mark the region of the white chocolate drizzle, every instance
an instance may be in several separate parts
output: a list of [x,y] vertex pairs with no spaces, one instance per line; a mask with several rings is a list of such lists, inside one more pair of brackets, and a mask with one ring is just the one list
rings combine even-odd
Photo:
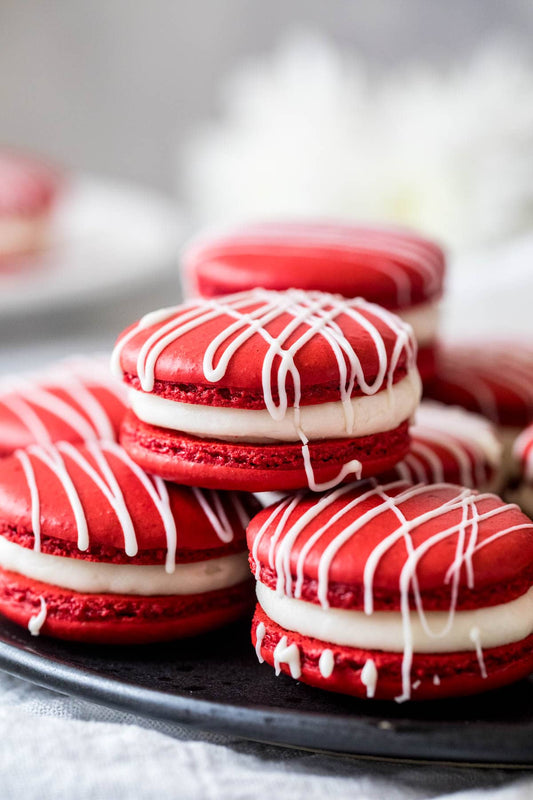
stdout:
[[45,599],[41,595],[40,599],[40,609],[38,613],[31,616],[28,622],[28,630],[32,636],[38,636],[44,623],[46,619],[47,613],[47,605]]
[[255,650],[259,663],[263,663],[264,659],[261,652],[262,643],[266,632],[265,626],[263,622],[259,622],[256,628],[256,641]]
[[366,693],[368,698],[372,698],[374,697],[378,679],[378,671],[373,660],[369,658],[365,663],[361,671],[361,675],[360,676],[362,684],[366,687]]
[[[123,533],[125,554],[130,557],[137,555],[138,549],[136,531],[116,474],[109,459],[110,455],[121,462],[129,473],[129,479],[134,476],[138,482],[138,490],[148,494],[162,523],[166,538],[166,550],[165,569],[167,573],[174,573],[177,543],[177,528],[165,482],[157,476],[150,476],[141,469],[117,443],[109,441],[105,442],[87,442],[83,449],[64,441],[46,446],[33,445],[14,454],[21,464],[29,488],[32,526],[34,534],[34,550],[39,551],[41,547],[41,501],[34,460],[43,464],[59,479],[72,511],[77,532],[77,546],[80,551],[85,551],[90,547],[88,523],[85,509],[69,469],[69,464],[74,463],[89,479],[112,509]],[[191,490],[219,539],[226,544],[233,539],[233,530],[220,496],[215,492],[209,492],[196,488]],[[248,520],[246,512],[238,496],[232,492],[227,492],[224,496],[232,505],[243,527]]]
[[[411,442],[410,451],[403,461],[394,468],[400,478],[417,482],[430,483],[441,483],[451,478],[470,488],[484,488],[489,481],[492,473],[501,463],[502,446],[492,425],[485,418],[457,407],[448,406],[426,400],[422,402],[416,413],[415,424],[410,427]],[[442,449],[450,457],[453,468],[452,477],[449,470],[436,449]]]
[[[423,629],[427,636],[439,638],[446,636],[453,624],[458,599],[460,578],[464,569],[467,586],[473,590],[475,581],[473,562],[474,554],[498,539],[518,530],[533,529],[533,523],[527,522],[502,528],[496,533],[478,542],[479,523],[510,511],[511,506],[502,504],[486,511],[479,511],[478,503],[495,495],[476,493],[466,488],[449,484],[421,485],[398,481],[381,486],[374,478],[361,483],[358,494],[332,515],[324,514],[326,521],[303,542],[294,566],[292,551],[299,537],[313,520],[345,494],[353,490],[353,486],[343,486],[324,495],[298,516],[297,509],[303,498],[302,493],[284,499],[274,506],[254,538],[251,551],[257,581],[262,578],[258,552],[263,536],[269,535],[268,565],[276,573],[276,591],[279,596],[300,598],[304,579],[304,564],[311,549],[354,508],[372,498],[381,501],[344,526],[332,538],[330,533],[318,561],[317,600],[324,609],[329,608],[329,576],[332,563],[343,547],[368,524],[389,510],[396,516],[398,524],[374,549],[367,558],[364,570],[364,612],[370,616],[374,609],[373,584],[375,573],[383,557],[399,542],[404,542],[406,552],[399,578],[400,607],[403,633],[402,693],[396,700],[402,702],[410,698],[413,649],[410,606],[412,597]],[[456,541],[451,562],[445,576],[445,584],[450,586],[450,601],[445,623],[437,631],[431,628],[424,609],[418,582],[417,568],[422,558],[437,544],[455,536]],[[425,495],[432,496],[440,490],[453,490],[450,498],[431,509],[409,520],[402,512],[402,506],[414,498]],[[438,519],[453,511],[460,512],[460,518],[415,546],[412,534],[424,523]],[[296,511],[296,520],[291,524],[290,517]],[[479,644],[473,639],[479,659]],[[291,573],[294,569],[296,574],[295,582]]]
[[295,642],[288,646],[287,636],[283,636],[278,642],[273,653],[274,659],[275,673],[278,677],[281,671],[281,664],[286,663],[289,667],[290,673],[293,678],[297,680],[301,677],[300,653],[298,647]]
[[[206,381],[216,383],[223,378],[233,358],[242,346],[255,336],[261,337],[267,346],[262,365],[262,391],[266,408],[273,420],[283,420],[290,407],[302,444],[302,453],[309,486],[313,491],[325,491],[343,480],[350,474],[361,477],[361,463],[355,459],[346,463],[335,478],[323,483],[315,482],[307,439],[300,426],[301,378],[295,359],[300,350],[315,337],[323,338],[331,350],[337,365],[339,381],[339,398],[343,405],[346,436],[357,435],[351,397],[355,384],[365,395],[372,395],[385,388],[391,390],[395,371],[402,353],[406,353],[408,370],[415,369],[416,347],[410,326],[383,309],[360,298],[346,300],[338,296],[319,292],[306,292],[294,289],[279,293],[258,289],[217,299],[194,302],[148,314],[118,342],[112,357],[112,368],[122,376],[121,355],[126,344],[138,333],[154,325],[158,328],[147,337],[138,354],[136,368],[142,391],[150,393],[154,387],[157,360],[164,350],[183,336],[216,319],[229,318],[228,325],[208,344],[203,357],[203,371]],[[344,334],[338,320],[343,314],[356,322],[371,340],[378,360],[377,374],[369,380],[356,352]],[[396,339],[390,359],[387,354],[383,337],[376,326],[367,316],[368,312],[385,326]],[[270,333],[268,326],[286,315],[290,320],[277,335]],[[288,389],[289,379],[294,387],[294,404],[289,406]]]
[[40,373],[5,377],[0,380],[0,407],[4,407],[20,421],[35,443],[44,446],[53,443],[47,423],[47,415],[51,415],[72,430],[80,441],[115,440],[116,436],[106,407],[90,389],[103,389],[114,397],[125,409],[126,393],[123,386],[110,374],[109,368],[100,357],[77,357],[63,361]]
[[469,395],[478,406],[482,414],[497,424],[501,423],[500,404],[497,393],[497,387],[501,386],[517,396],[533,420],[533,346],[524,342],[502,341],[492,342],[482,341],[478,345],[474,343],[463,345],[447,346],[439,350],[438,381],[458,387]]

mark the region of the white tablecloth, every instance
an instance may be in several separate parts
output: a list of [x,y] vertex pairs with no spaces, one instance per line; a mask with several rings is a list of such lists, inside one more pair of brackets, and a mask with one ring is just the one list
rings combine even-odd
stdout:
[[0,799],[6,800],[165,800],[181,798],[235,800],[254,797],[258,800],[323,800],[327,797],[343,800],[398,800],[454,796],[458,800],[530,800],[533,796],[533,773],[511,770],[474,768],[445,765],[417,765],[339,757],[268,746],[212,735],[205,735],[166,723],[153,722],[52,692],[0,673]]

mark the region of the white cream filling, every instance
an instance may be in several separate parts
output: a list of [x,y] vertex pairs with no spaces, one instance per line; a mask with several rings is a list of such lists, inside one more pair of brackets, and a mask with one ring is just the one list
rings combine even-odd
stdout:
[[212,591],[233,586],[246,580],[249,576],[247,553],[240,553],[209,560],[176,565],[173,573],[167,573],[164,565],[140,565],[103,563],[52,555],[27,549],[0,536],[0,567],[39,581],[82,593],[97,593],[126,594],[143,596],[164,595],[187,595]]
[[[287,630],[334,644],[364,649],[403,653],[405,646],[401,613],[393,611],[374,611],[370,616],[361,611],[332,608],[325,610],[319,605],[280,595],[259,582],[256,587],[258,601],[269,618]],[[425,615],[425,626],[416,610],[410,613],[413,653],[439,653],[477,650],[471,634],[474,629],[483,648],[495,647],[523,640],[533,632],[533,586],[529,591],[511,602],[479,609],[455,611],[452,624],[446,631],[449,615],[446,611],[428,611]]]
[[439,300],[422,304],[406,309],[395,310],[394,313],[411,326],[419,346],[424,346],[428,345],[434,341],[437,335],[440,317],[440,305]]
[[49,219],[49,215],[45,213],[36,215],[12,215],[0,219],[0,255],[14,255],[42,247],[45,242]]
[[130,403],[135,415],[146,423],[191,434],[200,437],[257,442],[274,441],[301,442],[301,432],[311,441],[323,439],[365,436],[394,429],[412,416],[418,405],[421,392],[421,384],[417,369],[412,369],[407,376],[390,388],[371,395],[358,396],[349,400],[353,414],[353,424],[348,427],[346,409],[341,401],[302,406],[299,410],[299,428],[294,413],[288,412],[282,420],[274,420],[267,409],[256,410],[206,406],[198,404],[176,402],[156,395],[130,389]]

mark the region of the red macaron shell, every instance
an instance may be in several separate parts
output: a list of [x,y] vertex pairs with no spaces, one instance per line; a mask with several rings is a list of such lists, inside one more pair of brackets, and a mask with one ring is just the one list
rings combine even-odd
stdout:
[[380,483],[387,483],[399,479],[423,483],[434,483],[445,482],[478,489],[485,488],[494,482],[501,464],[501,447],[496,430],[486,418],[459,408],[424,400],[416,411],[415,422],[409,428],[411,442],[408,455],[389,472],[380,476]]
[[207,236],[191,244],[185,251],[183,258],[186,281],[196,293],[208,297],[251,289],[257,286],[277,290],[293,288],[339,293],[347,297],[361,296],[391,309],[400,309],[440,297],[445,266],[443,251],[435,244],[410,231],[393,228],[368,227],[321,221],[304,222],[278,222],[249,225],[217,235]]
[[[152,336],[168,336],[166,345],[159,353],[152,367],[156,383],[146,390],[185,402],[245,408],[266,407],[263,369],[274,339],[282,336],[299,312],[306,318],[274,350],[286,351],[293,349],[293,365],[299,375],[302,405],[340,399],[339,361],[330,340],[317,331],[299,347],[296,342],[310,332],[310,321],[321,315],[331,315],[332,321],[327,333],[331,334],[332,326],[340,330],[345,347],[353,349],[367,382],[372,383],[383,366],[393,382],[405,376],[407,368],[413,365],[416,348],[409,328],[396,317],[360,299],[343,301],[339,298],[318,293],[275,293],[259,290],[210,301],[197,300],[171,309],[153,325],[151,316],[124,331],[117,344],[116,356],[127,381],[138,388],[140,353]],[[221,374],[211,380],[206,377],[205,366],[208,348],[219,335],[219,345],[212,357],[216,367],[239,335],[251,331],[233,352]],[[261,332],[253,330],[249,315],[279,304],[270,321],[265,321]],[[282,360],[275,354],[269,372],[270,390],[275,401],[279,396],[277,384]],[[290,372],[282,382],[291,403],[295,398],[293,379]],[[169,327],[177,328],[181,324],[192,325],[188,331],[170,341]],[[363,391],[356,380],[351,395],[357,395]],[[373,335],[383,344],[381,360]],[[340,357],[350,374],[349,358],[344,354]],[[392,357],[400,337],[403,343],[396,356]],[[387,386],[385,380],[379,385],[379,391]],[[232,329],[237,319],[238,329]]]
[[[150,425],[137,419],[133,413],[129,411],[122,426],[121,443],[132,459],[146,470],[170,480],[193,486],[218,489],[236,489],[252,492],[300,489],[308,486],[301,443],[253,444],[200,438]],[[345,464],[354,459],[361,462],[362,476],[375,475],[388,470],[407,453],[409,445],[408,422],[396,428],[382,433],[348,439],[329,439],[309,443],[309,451],[315,483],[321,484],[336,479]],[[353,472],[345,478],[353,481]]]
[[110,374],[108,357],[95,356],[70,358],[56,363],[39,372],[26,375],[5,376],[0,381],[0,456],[5,456],[20,448],[25,448],[32,444],[47,444],[57,441],[78,442],[101,439],[117,439],[120,425],[126,409],[127,392],[123,384]]
[[[513,600],[528,590],[533,582],[533,523],[515,506],[507,505],[494,495],[482,495],[460,487],[445,484],[425,486],[398,482],[385,487],[371,481],[337,489],[319,497],[308,494],[284,500],[260,512],[250,523],[247,534],[252,570],[260,581],[271,588],[286,586],[289,577],[293,590],[297,583],[299,555],[308,542],[301,568],[303,581],[299,598],[317,604],[324,595],[331,607],[363,609],[365,596],[365,570],[375,549],[401,528],[399,516],[415,523],[410,530],[410,546],[421,554],[414,571],[421,599],[426,610],[470,609],[495,605]],[[399,610],[401,606],[400,577],[408,559],[408,548],[405,536],[401,535],[384,548],[377,562],[371,585],[373,608],[377,610]],[[452,602],[452,582],[447,575],[457,557],[458,545],[461,555],[457,598]],[[289,545],[281,568],[276,562],[276,555],[287,538]],[[333,549],[334,553],[325,577],[320,571],[324,557]],[[412,576],[408,584],[408,598],[411,608],[416,607]],[[296,537],[290,529],[305,515],[306,524]],[[465,534],[464,543],[459,544],[463,523]],[[472,543],[471,554],[465,555],[468,541]],[[432,518],[422,518],[430,512],[437,512]],[[435,539],[427,549],[425,544],[435,535]],[[325,525],[326,529],[318,536],[318,530]],[[486,512],[496,512],[485,518]]]
[[54,201],[62,181],[59,171],[35,157],[12,150],[1,150],[0,155],[0,215],[10,215],[14,216],[36,214],[46,212]]
[[459,405],[469,410],[480,413],[495,423],[503,426],[524,427],[533,421],[533,347],[522,341],[482,341],[462,344],[441,344],[438,351],[435,377],[426,388],[426,395],[447,404]]
[[[104,560],[119,563],[146,563],[146,556],[157,559],[147,563],[164,563],[168,542],[164,514],[170,514],[175,524],[177,558],[184,561],[200,560],[233,551],[237,542],[243,550],[245,521],[258,507],[255,500],[245,495],[204,493],[198,490],[175,485],[165,485],[146,475],[133,463],[119,445],[107,443],[74,446],[66,442],[47,448],[32,447],[0,461],[0,533],[26,547],[33,547],[36,539],[32,514],[37,504],[31,489],[32,478],[37,488],[41,546],[43,552],[91,560]],[[121,496],[116,504],[126,510],[133,528],[138,554],[126,554],[125,532],[120,515],[114,510],[110,497]],[[79,548],[80,525],[76,518],[72,497],[81,507],[88,531],[88,547]],[[161,511],[148,490],[151,486],[152,495],[160,495]],[[51,469],[50,459],[61,463],[57,469]],[[220,529],[217,534],[213,519]],[[72,488],[69,498],[69,484]]]
[[[286,636],[288,645],[294,644],[298,649],[302,681],[314,687],[363,698],[367,697],[367,688],[362,679],[362,670],[369,660],[373,661],[377,672],[374,699],[383,700],[394,700],[402,695],[402,654],[340,646],[285,630],[268,618],[258,605],[252,625],[252,644],[257,646],[257,626],[262,623],[266,628],[260,644],[260,655],[270,666],[275,666],[274,650],[282,637]],[[411,685],[411,700],[423,700],[462,696],[488,691],[527,677],[533,670],[533,634],[527,638],[518,642],[483,650],[483,660],[487,675],[483,677],[475,651],[429,654],[414,654],[410,673]],[[319,667],[320,656],[326,649],[332,652],[334,663],[334,669],[329,677],[323,677]],[[290,674],[290,668],[285,662],[278,666],[283,673]]]
[[515,442],[513,453],[514,457],[520,465],[523,480],[528,484],[533,484],[533,425],[529,425],[520,435]]
[[219,590],[192,595],[148,596],[105,594],[83,594],[30,579],[18,574],[0,569],[0,614],[26,628],[31,617],[39,613],[42,599],[46,606],[46,617],[39,633],[61,639],[103,644],[141,644],[197,635],[233,622],[247,613],[253,607],[253,595],[249,581]]

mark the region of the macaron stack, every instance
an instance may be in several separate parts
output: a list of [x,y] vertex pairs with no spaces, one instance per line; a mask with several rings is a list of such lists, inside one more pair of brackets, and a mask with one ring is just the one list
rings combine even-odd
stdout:
[[184,280],[188,293],[209,298],[258,287],[276,290],[298,288],[339,294],[346,298],[362,297],[393,311],[412,326],[418,345],[418,367],[424,383],[434,375],[439,312],[439,301],[442,295],[445,269],[444,253],[438,245],[410,231],[397,228],[364,227],[337,223],[316,221],[312,223],[299,222],[255,224],[200,238],[185,250],[183,258]]
[[[33,631],[92,642],[145,642],[204,632],[238,617],[254,604],[248,561],[258,586],[252,638],[259,661],[312,686],[362,697],[401,701],[475,693],[520,679],[533,670],[533,523],[519,510],[490,493],[500,482],[501,445],[493,425],[477,413],[421,400],[422,384],[435,383],[437,303],[442,291],[445,258],[437,246],[411,232],[324,224],[257,225],[195,243],[184,256],[191,297],[181,304],[148,313],[119,335],[112,357],[113,371],[128,394],[127,405],[106,428],[94,405],[104,394],[84,384],[80,394],[71,384],[44,389],[11,384],[4,403],[10,430],[3,453],[15,451],[0,462],[0,612]],[[254,493],[269,493],[277,502],[261,511]],[[69,401],[74,410],[57,414]]]
[[0,467],[0,612],[32,633],[95,643],[142,643],[201,633],[236,619],[250,609],[250,584],[245,537],[246,523],[259,506],[251,495],[213,492],[167,484],[139,468],[116,441],[126,409],[126,390],[109,372],[109,357],[76,357],[32,375],[4,378],[0,387]]

